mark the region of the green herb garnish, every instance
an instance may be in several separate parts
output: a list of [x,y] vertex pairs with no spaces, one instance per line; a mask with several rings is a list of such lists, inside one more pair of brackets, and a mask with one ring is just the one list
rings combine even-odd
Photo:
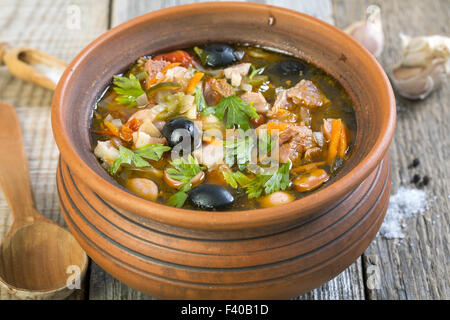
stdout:
[[180,191],[171,196],[167,201],[167,204],[174,207],[181,208],[184,204],[188,197],[188,195],[186,192]]
[[195,177],[198,173],[206,168],[199,165],[198,161],[190,154],[187,159],[183,158],[178,158],[170,162],[170,165],[173,167],[167,169],[168,175],[173,179],[179,181],[183,183],[179,190],[185,192],[190,190],[192,186],[191,183],[191,179]]
[[123,146],[119,146],[119,156],[115,160],[112,165],[110,171],[112,175],[115,175],[120,168],[122,164],[127,164],[136,167],[151,167],[151,164],[144,159],[147,159],[157,161],[159,160],[164,152],[170,150],[170,147],[164,146],[161,144],[150,144],[134,151],[127,148]]
[[190,154],[187,159],[183,158],[178,158],[170,162],[171,168],[166,169],[169,177],[175,180],[180,181],[183,183],[180,187],[178,192],[172,195],[168,200],[167,204],[173,206],[178,207],[182,207],[187,198],[186,192],[190,190],[192,186],[191,181],[197,174],[206,168],[199,165],[198,161]]
[[260,197],[263,192],[267,195],[280,190],[284,190],[288,187],[290,182],[289,177],[290,163],[286,163],[278,169],[275,173],[271,174],[265,173],[256,175],[253,179],[246,176],[240,172],[228,173],[224,172],[223,174],[226,182],[235,189],[238,185],[244,189],[247,194],[249,199],[256,198]]
[[195,87],[195,102],[197,109],[198,112],[202,112],[208,108],[208,106],[205,99],[203,94],[201,88],[197,87]]
[[136,100],[141,95],[145,94],[144,90],[143,90],[139,81],[133,74],[129,74],[129,78],[122,76],[114,76],[113,85],[114,85],[113,89],[119,96],[115,100],[116,102],[129,108],[133,107],[137,105]]
[[223,97],[217,105],[213,107],[215,110],[215,115],[221,120],[223,120],[226,114],[227,118],[226,123],[226,127],[229,128],[237,127],[247,131],[251,126],[250,117],[258,120],[259,116],[254,107],[246,103],[240,98],[235,95],[227,97]]
[[223,175],[226,182],[232,187],[236,189],[238,185],[242,187],[249,183],[252,180],[246,176],[246,175],[239,171],[235,172],[230,172],[222,171]]
[[251,65],[251,68],[252,70],[248,78],[250,79],[248,80],[252,80],[254,76],[261,74],[265,69],[266,67],[264,66],[260,68],[257,69],[254,65]]
[[170,146],[165,146],[161,144],[148,144],[134,151],[135,154],[143,158],[148,159],[155,161],[156,161],[160,160],[164,152],[171,150]]
[[245,136],[244,138],[230,139],[224,140],[224,161],[230,168],[236,163],[241,171],[245,169],[247,165],[252,159],[252,152],[254,145],[254,140],[252,136]]

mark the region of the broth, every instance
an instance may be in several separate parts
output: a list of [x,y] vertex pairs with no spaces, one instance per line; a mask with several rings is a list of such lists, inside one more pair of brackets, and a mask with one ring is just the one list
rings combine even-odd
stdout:
[[[149,200],[184,208],[210,210],[242,210],[281,205],[299,198],[323,186],[329,178],[337,173],[351,154],[357,128],[355,115],[350,98],[338,82],[322,70],[300,59],[276,52],[250,46],[214,44],[152,56],[140,57],[124,75],[115,76],[110,86],[96,105],[90,130],[95,154],[102,165],[118,183],[134,193]],[[184,151],[184,158],[174,157],[172,153],[177,149]]]

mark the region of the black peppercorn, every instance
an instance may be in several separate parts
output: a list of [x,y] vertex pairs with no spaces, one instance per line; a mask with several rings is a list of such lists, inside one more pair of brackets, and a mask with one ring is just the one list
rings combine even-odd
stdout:
[[420,176],[417,174],[415,174],[412,179],[411,182],[412,183],[417,184],[420,180]]
[[414,168],[420,165],[420,160],[418,158],[414,158],[412,162],[408,167],[409,168]]
[[430,180],[431,179],[427,176],[425,176],[422,178],[422,182],[424,186],[428,185],[428,184]]

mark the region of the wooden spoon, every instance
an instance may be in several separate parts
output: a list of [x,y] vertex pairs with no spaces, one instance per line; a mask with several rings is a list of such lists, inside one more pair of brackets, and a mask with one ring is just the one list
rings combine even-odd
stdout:
[[0,246],[0,284],[5,287],[18,298],[27,299],[64,299],[74,290],[66,285],[74,283],[69,281],[78,274],[80,284],[87,268],[88,258],[73,236],[66,230],[40,214],[35,207],[28,172],[28,165],[17,115],[13,107],[0,101],[0,144],[2,148],[0,155],[0,185],[7,200],[14,219],[11,229]]
[[10,72],[13,75],[21,79],[32,82],[38,85],[51,90],[55,90],[57,84],[67,65],[62,61],[50,55],[38,50],[24,46],[16,48],[11,48],[7,43],[0,43],[0,65],[5,64]]

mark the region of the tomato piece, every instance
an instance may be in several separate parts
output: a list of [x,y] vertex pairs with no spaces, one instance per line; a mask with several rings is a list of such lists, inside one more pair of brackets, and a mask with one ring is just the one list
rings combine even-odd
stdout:
[[181,50],[177,50],[175,51],[158,55],[153,58],[153,60],[165,60],[173,63],[177,62],[181,64],[181,66],[186,67],[190,67],[193,63],[193,58],[185,51]]

